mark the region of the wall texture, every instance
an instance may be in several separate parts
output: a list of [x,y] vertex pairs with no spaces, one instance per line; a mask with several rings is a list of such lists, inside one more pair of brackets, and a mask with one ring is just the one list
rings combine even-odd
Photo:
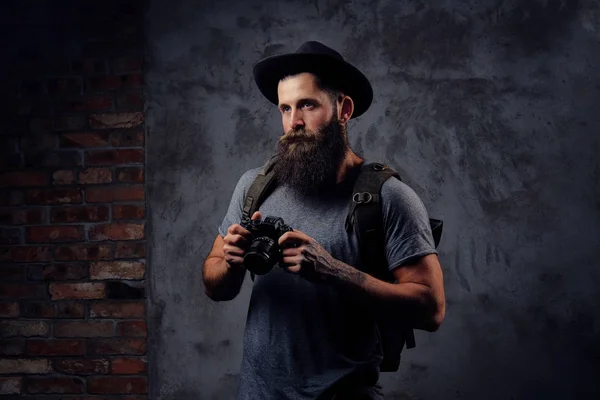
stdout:
[[228,1],[152,0],[146,18],[147,64],[147,125],[150,274],[150,394],[153,399],[231,399],[235,392],[250,285],[231,303],[213,303],[202,293],[201,266],[215,236],[237,179],[247,168],[259,166],[272,151],[281,129],[276,109],[261,97],[250,75],[253,63],[264,56],[294,50],[307,40],[319,40],[335,48],[365,72],[374,86],[375,100],[370,110],[350,125],[350,143],[359,153],[397,168],[426,203],[431,215],[446,220],[439,256],[444,267],[448,306],[446,322],[436,334],[418,332],[417,348],[406,353],[400,372],[381,377],[388,399],[531,399],[598,398],[600,363],[600,259],[598,255],[600,204],[600,166],[597,155],[600,145],[600,8],[594,0],[420,1],[401,0]]
[[147,391],[146,352],[144,159],[142,45],[143,8],[140,2],[124,1],[89,2],[88,1],[4,1],[0,6],[0,47],[3,53],[0,68],[0,303],[0,397],[10,399],[66,400],[71,399],[145,399]]

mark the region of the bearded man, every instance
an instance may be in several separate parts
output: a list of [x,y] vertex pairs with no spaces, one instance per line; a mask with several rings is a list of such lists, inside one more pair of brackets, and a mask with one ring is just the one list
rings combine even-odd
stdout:
[[[386,282],[363,272],[356,236],[344,228],[354,182],[365,161],[351,150],[348,141],[347,122],[367,111],[372,101],[372,89],[367,77],[334,50],[318,42],[306,42],[294,53],[266,58],[254,65],[254,76],[258,87],[266,98],[277,105],[282,118],[283,135],[278,142],[274,167],[277,186],[252,216],[254,220],[270,215],[281,217],[293,230],[282,235],[278,243],[283,250],[280,266],[254,280],[247,318],[238,400],[324,399],[383,399],[381,388],[378,384],[382,351],[379,333],[373,317],[375,308],[385,306],[398,311],[389,318],[410,318],[412,327],[433,332],[438,329],[445,316],[445,299],[442,274],[426,210],[416,193],[398,179],[389,178],[381,188],[381,200],[388,267],[396,279],[395,283]],[[239,180],[211,251],[204,263],[203,276],[206,294],[215,301],[231,300],[237,296],[247,271],[243,260],[253,235],[240,225],[245,195],[261,168],[246,171]]]

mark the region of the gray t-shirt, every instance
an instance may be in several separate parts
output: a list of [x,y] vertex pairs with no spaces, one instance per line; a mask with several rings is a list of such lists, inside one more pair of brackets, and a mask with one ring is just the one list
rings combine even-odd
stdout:
[[[378,332],[371,312],[361,304],[360,298],[329,284],[309,281],[275,266],[270,273],[255,277],[246,323],[238,400],[314,399],[339,380],[351,378],[354,383],[363,378],[366,385],[373,385],[378,381],[381,350]],[[348,233],[345,228],[355,173],[328,193],[318,198],[301,197],[287,187],[279,185],[259,208],[264,218],[269,215],[281,217],[285,223],[313,238],[335,258],[358,268],[362,268],[355,233]],[[414,191],[401,181],[392,178],[384,183],[381,194],[387,258],[390,270],[400,266],[411,258],[436,253],[426,208]],[[229,226],[241,222],[243,203],[246,192],[261,168],[255,168],[243,174],[234,191],[228,211],[219,229],[219,234],[224,237]]]

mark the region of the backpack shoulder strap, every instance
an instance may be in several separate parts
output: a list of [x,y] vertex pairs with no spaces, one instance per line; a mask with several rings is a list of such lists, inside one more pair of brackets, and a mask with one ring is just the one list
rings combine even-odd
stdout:
[[247,191],[242,212],[244,217],[250,218],[259,208],[262,203],[269,193],[274,188],[275,180],[275,175],[272,168],[276,161],[276,156],[272,156],[263,167]]
[[[394,177],[401,180],[400,174],[387,166],[379,163],[371,163],[363,166],[354,185],[352,200],[349,213],[346,220],[346,228],[348,232],[354,230],[358,239],[362,264],[362,270],[379,279],[389,282],[396,281],[393,275],[389,270],[385,250],[385,235],[383,227],[383,214],[381,206],[381,187],[389,178]],[[397,371],[400,361],[400,354],[405,344],[407,348],[415,347],[414,331],[409,327],[401,329],[401,337],[394,336],[399,333],[397,329],[393,330],[387,329],[383,326],[395,325],[394,321],[389,321],[389,315],[384,315],[378,322],[384,345],[388,350],[380,367],[384,371]]]

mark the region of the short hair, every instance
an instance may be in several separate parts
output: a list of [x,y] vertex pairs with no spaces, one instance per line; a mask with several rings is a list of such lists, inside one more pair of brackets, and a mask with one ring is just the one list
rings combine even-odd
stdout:
[[328,81],[321,75],[317,73],[309,71],[302,71],[288,74],[283,76],[280,81],[290,78],[305,72],[312,74],[315,78],[315,82],[318,88],[323,91],[327,93],[333,105],[335,106],[338,100],[339,95],[342,93],[342,90],[337,87],[329,81]]

